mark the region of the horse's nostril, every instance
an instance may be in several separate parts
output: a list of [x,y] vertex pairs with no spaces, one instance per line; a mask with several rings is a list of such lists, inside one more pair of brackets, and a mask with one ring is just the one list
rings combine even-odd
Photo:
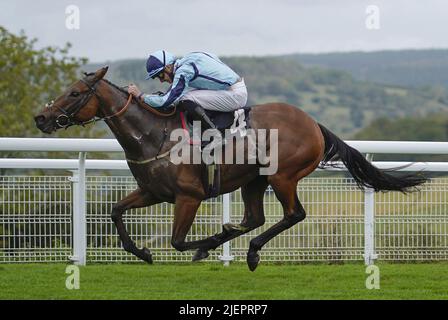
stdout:
[[38,124],[42,124],[45,120],[45,116],[43,115],[39,115],[34,118],[37,125]]

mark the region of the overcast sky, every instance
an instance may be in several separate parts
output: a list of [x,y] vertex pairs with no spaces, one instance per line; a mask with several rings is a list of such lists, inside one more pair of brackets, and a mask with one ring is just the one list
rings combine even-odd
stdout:
[[[273,55],[277,54],[363,50],[367,51],[387,49],[418,48],[448,48],[448,0],[390,0],[376,1],[354,0],[217,0],[127,0],[123,1],[91,0],[62,0],[56,1],[0,0],[0,24],[15,33],[22,29],[31,37],[38,37],[40,46],[53,45],[61,46],[68,41],[74,44],[70,54],[87,57],[92,62],[130,58],[145,58],[152,50],[165,49],[179,55],[192,51],[204,50],[221,55]],[[80,29],[70,30],[66,26],[67,17],[66,10],[67,5],[76,5],[80,12]],[[379,29],[367,29],[365,20],[372,16],[365,12],[368,5],[376,5],[379,10]]]

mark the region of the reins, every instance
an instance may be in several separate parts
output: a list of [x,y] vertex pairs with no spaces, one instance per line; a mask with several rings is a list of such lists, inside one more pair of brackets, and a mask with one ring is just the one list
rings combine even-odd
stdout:
[[130,94],[126,103],[124,107],[120,110],[114,114],[106,117],[102,119],[107,119],[120,116],[121,115],[126,112],[129,106],[132,99],[132,95]]
[[[117,112],[111,115],[100,118],[95,117],[89,120],[85,121],[78,121],[75,117],[78,112],[89,102],[91,97],[94,95],[97,97],[100,103],[100,106],[103,106],[103,100],[96,90],[96,86],[98,82],[92,86],[85,79],[80,79],[89,89],[86,96],[77,102],[73,103],[73,111],[71,107],[66,110],[58,108],[62,113],[56,120],[56,124],[61,128],[67,128],[73,125],[78,125],[85,126],[85,125],[93,122],[104,121],[115,117],[119,117],[127,111],[134,97],[130,93],[129,95],[126,104]],[[167,113],[163,113],[156,110],[150,106],[145,103],[135,99],[137,105],[141,107],[155,115],[161,117],[169,117],[173,116],[176,112],[176,105],[171,112]],[[100,81],[103,80],[107,83],[117,88],[121,91],[123,91],[122,89],[108,81],[100,78]],[[53,101],[45,105],[50,108],[53,106]]]
[[172,111],[168,113],[164,113],[160,112],[146,104],[147,103],[137,101],[137,104],[148,111],[149,111],[154,114],[161,117],[169,117],[175,114],[177,109],[176,106],[174,106]]
[[[150,106],[143,102],[141,102],[136,98],[135,97],[136,104],[141,107],[150,112],[160,117],[169,117],[175,114],[177,109],[175,105],[173,109],[171,112],[167,113],[163,113],[156,110]],[[126,112],[133,98],[134,98],[132,94],[129,94],[129,96],[126,105],[120,110],[114,114],[103,118],[94,120],[94,119],[88,120],[92,122],[96,121],[105,120],[115,117],[118,117]],[[100,96],[98,95],[94,87],[89,86],[90,89],[94,92],[97,97],[101,100]],[[106,81],[104,82],[108,83],[110,82]],[[82,82],[86,83],[85,81]],[[105,79],[100,79],[103,80]]]
[[117,117],[125,113],[127,110],[132,100],[132,95],[129,95],[128,99],[124,107],[122,108],[117,112],[111,115],[101,118],[94,118],[84,122],[82,122],[78,125],[82,125],[83,126],[90,123],[100,121],[104,121],[110,119],[114,117]]
[[[129,94],[125,105],[119,110],[111,115],[100,118],[95,117],[86,121],[80,121],[75,118],[76,114],[88,103],[93,95],[97,97],[100,104],[100,108],[102,108],[104,113],[104,99],[97,93],[96,86],[99,81],[92,85],[83,79],[80,79],[89,89],[81,99],[75,102],[66,110],[57,108],[62,112],[55,121],[57,125],[62,128],[67,128],[73,125],[79,125],[84,126],[90,123],[100,121],[105,121],[115,117],[118,117],[124,114],[129,108],[133,99],[133,95]],[[163,132],[163,136],[158,149],[156,156],[145,160],[140,160],[126,159],[129,163],[140,164],[145,164],[165,157],[170,154],[170,150],[161,154],[160,153],[167,138],[168,134],[167,126],[165,122],[165,127]],[[159,117],[167,118],[173,116],[176,112],[176,106],[174,106],[172,111],[168,113],[161,113],[145,103],[135,99],[136,104],[155,115]],[[104,79],[100,79],[116,88],[120,91],[124,92],[124,89],[121,88]],[[54,102],[53,101],[46,105],[49,108],[53,107]]]

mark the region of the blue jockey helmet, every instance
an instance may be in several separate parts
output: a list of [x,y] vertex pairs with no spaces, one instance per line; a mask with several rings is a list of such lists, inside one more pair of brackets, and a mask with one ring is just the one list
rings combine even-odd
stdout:
[[174,55],[166,51],[162,50],[159,50],[152,53],[151,53],[147,60],[146,65],[146,69],[148,73],[146,80],[151,78],[153,79],[168,65],[173,63],[177,60],[176,59]]

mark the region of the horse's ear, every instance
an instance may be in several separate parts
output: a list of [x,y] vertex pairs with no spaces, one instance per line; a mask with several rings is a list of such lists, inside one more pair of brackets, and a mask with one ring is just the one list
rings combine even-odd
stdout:
[[107,72],[109,67],[107,66],[104,67],[99,69],[94,73],[94,80],[95,82],[100,80],[101,79],[102,79]]

